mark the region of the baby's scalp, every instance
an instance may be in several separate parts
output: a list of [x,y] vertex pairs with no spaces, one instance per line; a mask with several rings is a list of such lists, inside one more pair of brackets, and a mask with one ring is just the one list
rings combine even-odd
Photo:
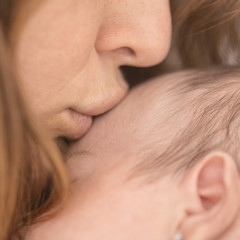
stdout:
[[[167,133],[165,137],[166,142],[158,151],[158,155],[151,155],[153,151],[147,151],[151,146],[146,146],[146,154],[143,161],[141,159],[135,166],[132,172],[132,176],[146,176],[154,179],[165,174],[172,172],[178,173],[189,168],[208,153],[214,150],[219,150],[229,153],[236,161],[239,165],[239,153],[238,148],[240,141],[239,137],[240,117],[240,70],[236,67],[222,67],[220,68],[215,68],[199,70],[191,70],[174,73],[162,78],[168,81],[168,87],[166,87],[166,97],[170,97],[173,100],[165,108],[169,110],[165,124],[161,124],[161,127],[165,128]],[[155,80],[157,85],[153,89],[155,93],[163,86],[159,80]],[[157,105],[159,100],[156,93],[155,96]],[[161,142],[165,140],[161,139]]]
[[215,68],[199,70],[188,70],[162,76],[145,83],[133,89],[122,103],[108,113],[97,119],[89,133],[75,146],[75,150],[88,152],[94,157],[87,160],[90,165],[92,160],[92,170],[97,171],[111,169],[121,166],[128,169],[127,179],[141,177],[151,180],[157,179],[163,175],[181,172],[188,169],[206,154],[214,150],[226,151],[238,162],[238,156],[240,116],[240,71],[236,68]]

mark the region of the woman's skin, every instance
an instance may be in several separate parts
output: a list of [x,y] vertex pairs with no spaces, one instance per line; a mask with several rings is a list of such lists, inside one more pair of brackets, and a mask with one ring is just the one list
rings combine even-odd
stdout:
[[171,20],[169,4],[169,0],[81,0],[77,1],[67,0],[51,0],[45,1],[25,0],[16,11],[14,22],[10,36],[16,58],[16,62],[24,94],[31,109],[42,123],[46,125],[53,137],[63,136],[72,139],[78,139],[91,127],[92,117],[104,113],[120,102],[126,95],[128,87],[119,69],[123,65],[145,67],[157,64],[163,60],[168,52],[171,38]]

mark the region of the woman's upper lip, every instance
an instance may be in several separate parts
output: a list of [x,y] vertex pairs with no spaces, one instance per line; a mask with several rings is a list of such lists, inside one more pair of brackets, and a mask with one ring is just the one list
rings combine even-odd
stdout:
[[77,113],[87,116],[95,116],[100,115],[108,111],[114,107],[122,101],[125,97],[127,93],[127,88],[126,90],[122,90],[122,88],[118,88],[120,89],[114,90],[110,93],[112,94],[108,94],[108,96],[102,97],[97,96],[94,98],[89,100],[88,104],[84,104],[84,102],[79,103],[79,105],[76,101],[70,108],[71,109]]
[[75,107],[70,107],[69,109],[77,114],[78,114],[84,117],[91,117],[91,118],[98,115],[102,114],[110,109],[85,109],[86,108],[82,109],[80,108],[73,106]]
[[70,108],[69,109],[69,110],[75,113],[84,117],[90,117],[90,118],[94,116],[95,115],[90,114],[90,112],[84,112],[80,110],[79,111],[76,107],[72,107]]

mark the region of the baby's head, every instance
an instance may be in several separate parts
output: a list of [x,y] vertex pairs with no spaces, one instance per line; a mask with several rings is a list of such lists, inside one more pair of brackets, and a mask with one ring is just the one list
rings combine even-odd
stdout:
[[[125,158],[130,165],[128,157],[134,155],[133,168],[130,172],[131,176],[141,175],[151,179],[174,172],[177,173],[188,169],[192,166],[200,159],[212,151],[222,151],[227,153],[236,160],[240,159],[239,151],[240,137],[240,71],[236,68],[227,68],[219,69],[215,68],[206,70],[192,70],[166,75],[146,83],[132,90],[127,98],[117,107],[112,111],[96,120],[92,131],[73,148],[78,152],[82,151],[97,155],[100,159],[100,155],[119,158],[115,156],[129,156],[122,158],[121,162],[119,159],[109,161],[108,164],[103,164],[105,170],[109,166],[126,164]],[[99,170],[94,163],[95,172]],[[100,160],[98,164],[102,164]]]
[[[239,202],[240,194],[240,183],[238,169],[239,152],[240,106],[240,71],[233,68],[225,68],[197,71],[186,71],[164,76],[146,83],[132,90],[127,98],[115,109],[97,119],[89,133],[79,142],[73,146],[68,162],[72,178],[72,192],[68,204],[62,213],[52,220],[38,227],[29,235],[29,239],[50,239],[54,237],[60,240],[66,239],[103,240],[149,240],[156,239],[167,240],[172,238],[177,231],[183,232],[184,238],[194,240],[236,239],[236,230],[240,224]],[[60,236],[55,236],[58,231]]]

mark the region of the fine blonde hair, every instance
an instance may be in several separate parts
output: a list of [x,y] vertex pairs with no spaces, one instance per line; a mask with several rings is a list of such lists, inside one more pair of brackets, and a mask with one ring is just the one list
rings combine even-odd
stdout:
[[[220,66],[176,72],[172,74],[167,74],[169,82],[164,92],[172,99],[166,104],[167,110],[165,118],[167,122],[158,121],[153,127],[154,131],[160,130],[159,133],[164,132],[164,140],[161,139],[161,134],[159,134],[159,140],[150,145],[142,146],[142,156],[130,173],[130,178],[141,177],[146,178],[150,182],[154,181],[165,175],[171,174],[176,175],[184,173],[194,166],[198,162],[211,152],[218,151],[224,152],[228,154],[233,158],[240,173],[240,154],[239,150],[240,140],[240,70],[238,66]],[[154,90],[156,94],[163,87],[160,83]],[[157,157],[152,152],[158,148]],[[181,101],[181,104],[176,104]]]

